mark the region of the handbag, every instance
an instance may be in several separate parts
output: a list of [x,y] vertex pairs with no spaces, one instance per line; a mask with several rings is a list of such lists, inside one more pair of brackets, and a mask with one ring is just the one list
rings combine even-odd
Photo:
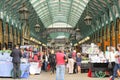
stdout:
[[112,67],[112,63],[110,61],[108,64],[108,68],[111,69]]
[[112,68],[111,57],[111,53],[109,53],[109,59],[110,59],[108,64],[108,68],[111,69]]

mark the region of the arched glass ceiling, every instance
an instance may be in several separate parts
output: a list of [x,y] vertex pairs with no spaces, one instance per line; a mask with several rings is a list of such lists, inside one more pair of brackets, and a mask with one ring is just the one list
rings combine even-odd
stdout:
[[46,28],[50,25],[56,22],[63,22],[68,24],[74,27],[75,27],[76,24],[80,18],[80,17],[84,10],[86,6],[89,1],[90,0],[30,0],[30,1],[38,15],[45,26]]
[[68,24],[60,22],[56,22],[58,23],[51,24],[51,25],[47,27],[50,28],[72,28],[72,26]]
[[51,33],[50,36],[52,39],[60,39],[65,38],[69,38],[70,34],[68,33],[63,32],[65,33],[62,32],[57,32],[55,33]]

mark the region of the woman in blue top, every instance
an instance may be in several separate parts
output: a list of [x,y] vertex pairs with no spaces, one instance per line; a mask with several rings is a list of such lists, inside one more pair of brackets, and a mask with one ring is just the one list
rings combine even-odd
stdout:
[[78,73],[81,73],[81,62],[82,60],[81,55],[82,54],[78,53],[77,54],[76,60]]

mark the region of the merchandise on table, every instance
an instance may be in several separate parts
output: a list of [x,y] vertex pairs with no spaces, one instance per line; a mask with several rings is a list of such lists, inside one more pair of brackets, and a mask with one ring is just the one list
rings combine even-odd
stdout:
[[0,61],[12,61],[12,57],[10,56],[11,52],[10,50],[0,50]]
[[108,61],[104,52],[101,51],[98,46],[92,43],[91,45],[88,44],[82,45],[83,49],[82,48],[83,52],[84,52],[88,54],[89,60],[89,67],[88,76],[97,77],[106,77],[104,76],[109,75],[108,72],[109,74],[108,65]]
[[[12,62],[0,61],[0,77],[12,77],[13,75],[12,76],[13,72],[13,66]],[[29,76],[28,72],[29,74],[29,70],[30,64],[29,63],[27,64],[22,64],[20,65],[21,71],[21,78],[28,78]],[[27,73],[27,77],[26,75]],[[4,68],[4,69],[3,70],[3,68]]]
[[[0,50],[0,77],[13,77],[13,68],[12,57],[10,56],[11,52],[11,50]],[[23,57],[21,60],[21,66],[20,64],[21,72],[21,78],[28,78],[29,76],[29,69],[30,65],[27,61],[23,60]]]

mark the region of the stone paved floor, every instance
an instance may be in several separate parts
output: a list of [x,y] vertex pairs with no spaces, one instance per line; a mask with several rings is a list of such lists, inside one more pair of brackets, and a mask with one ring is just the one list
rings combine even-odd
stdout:
[[[91,78],[87,77],[87,73],[75,74],[70,74],[66,73],[65,76],[65,80],[109,80],[109,78],[108,77],[104,78]],[[30,75],[28,79],[15,79],[18,80],[55,80],[55,74],[52,74],[51,76],[50,72],[41,72],[41,74],[39,75]],[[0,80],[14,80],[11,78],[0,78]],[[119,80],[117,77],[115,80]]]

